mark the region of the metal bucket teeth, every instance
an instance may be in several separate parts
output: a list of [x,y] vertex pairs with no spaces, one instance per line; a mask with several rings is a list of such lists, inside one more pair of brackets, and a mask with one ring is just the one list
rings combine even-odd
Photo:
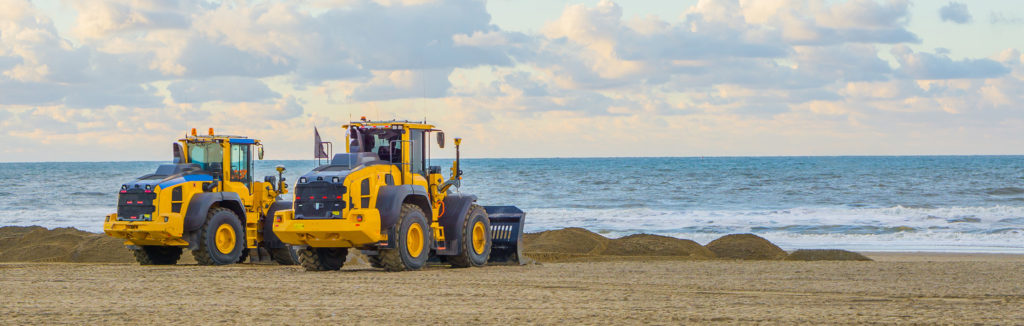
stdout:
[[523,229],[525,218],[525,212],[514,206],[483,206],[490,220],[492,246],[488,264],[523,264],[526,262],[522,254],[522,245]]

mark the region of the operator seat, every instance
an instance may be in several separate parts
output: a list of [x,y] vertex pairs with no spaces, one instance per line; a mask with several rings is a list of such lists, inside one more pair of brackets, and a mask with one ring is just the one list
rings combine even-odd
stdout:
[[378,149],[378,155],[381,160],[388,161],[396,163],[401,163],[401,149],[395,149],[393,150],[391,146],[380,146]]

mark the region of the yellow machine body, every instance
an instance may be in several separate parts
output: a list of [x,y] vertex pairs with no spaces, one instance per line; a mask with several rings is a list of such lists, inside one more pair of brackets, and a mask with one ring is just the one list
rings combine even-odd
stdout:
[[[289,244],[317,247],[331,247],[356,248],[386,242],[388,234],[382,231],[381,215],[378,206],[381,195],[380,191],[386,186],[402,185],[417,189],[421,193],[430,195],[417,203],[429,219],[430,227],[436,240],[444,241],[444,229],[438,223],[439,215],[446,193],[438,191],[438,186],[445,182],[441,173],[422,174],[412,171],[413,164],[409,159],[413,153],[413,146],[401,146],[400,151],[402,160],[393,164],[382,164],[358,166],[342,178],[341,183],[347,191],[343,193],[317,194],[315,196],[341,196],[340,200],[348,204],[338,210],[330,210],[331,219],[295,219],[295,210],[281,210],[276,213],[273,231],[282,241]],[[419,142],[425,141],[429,132],[439,132],[431,125],[422,123],[402,122],[354,122],[344,128],[371,128],[397,130],[402,130],[400,138],[396,143],[411,144],[415,142],[411,138],[414,133],[424,133]],[[327,198],[301,198],[302,194],[296,193],[295,202],[300,203],[304,200],[329,199]],[[352,139],[346,136],[346,150],[351,153]],[[299,183],[303,183],[304,179],[300,178]]]
[[329,164],[320,166],[300,177],[295,187],[292,209],[276,211],[272,231],[284,242],[297,248],[300,263],[308,270],[335,270],[341,267],[349,248],[361,249],[373,266],[393,271],[419,269],[431,259],[458,267],[481,266],[490,262],[520,262],[522,229],[525,213],[513,206],[478,206],[476,196],[451,191],[460,185],[462,172],[459,168],[459,138],[455,138],[456,154],[448,181],[442,175],[440,166],[429,166],[431,136],[436,136],[438,147],[444,148],[444,133],[430,124],[406,121],[368,121],[364,120],[346,125],[346,153],[334,155]]
[[[124,239],[124,244],[130,246],[164,246],[195,247],[194,239],[189,237],[201,223],[210,207],[221,207],[231,209],[238,217],[244,229],[245,248],[256,248],[264,239],[264,231],[261,225],[262,220],[274,204],[278,195],[287,193],[287,186],[281,181],[254,181],[252,175],[253,151],[258,149],[258,157],[262,160],[262,144],[257,140],[234,136],[212,135],[212,128],[210,136],[186,136],[175,144],[175,164],[163,164],[156,173],[145,176],[123,185],[119,193],[118,213],[107,215],[104,224],[104,232],[110,236]],[[211,153],[219,154],[220,158],[204,157],[201,162],[197,156],[207,156]]]

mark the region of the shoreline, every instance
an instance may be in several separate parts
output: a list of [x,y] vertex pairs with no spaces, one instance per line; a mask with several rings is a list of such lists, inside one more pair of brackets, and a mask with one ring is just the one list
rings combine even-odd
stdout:
[[[523,250],[527,255],[536,254],[539,261],[580,261],[635,260],[647,257],[694,259],[736,258],[745,259],[779,259],[777,255],[785,256],[801,250],[837,249],[826,245],[811,249],[807,245],[794,249],[783,249],[766,239],[753,235],[753,242],[741,241],[730,246],[747,246],[743,251],[767,253],[773,257],[731,257],[705,251],[717,240],[712,240],[702,244],[688,239],[642,233],[613,238],[582,228],[565,228],[534,233],[524,233]],[[86,231],[71,227],[49,228],[41,226],[0,226],[0,262],[23,261],[84,262],[129,262],[134,260],[123,247],[122,240],[109,237],[102,233]],[[1014,261],[1024,256],[1024,252],[953,250],[941,251],[946,248],[919,250],[905,250],[897,248],[884,250],[839,250],[856,252],[877,260],[888,261],[900,257],[904,259],[954,261],[977,260],[1007,260]]]
[[857,251],[860,253],[876,261],[882,262],[889,261],[915,262],[926,261],[960,262],[983,261],[1018,262],[1024,263],[1024,253],[986,253],[964,252],[931,252],[909,251],[887,251],[883,252]]

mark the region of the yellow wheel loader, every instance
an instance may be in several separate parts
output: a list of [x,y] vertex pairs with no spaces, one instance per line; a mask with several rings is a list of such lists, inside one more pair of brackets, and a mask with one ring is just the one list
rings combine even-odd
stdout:
[[320,166],[300,177],[295,187],[293,209],[277,211],[272,228],[280,240],[297,248],[300,263],[307,270],[336,270],[341,268],[350,249],[362,250],[373,266],[392,271],[415,270],[422,268],[429,260],[449,264],[454,267],[482,266],[490,262],[517,263],[521,261],[521,240],[525,213],[513,206],[480,206],[476,204],[477,196],[452,191],[460,187],[461,177],[459,150],[461,139],[455,138],[456,154],[449,181],[444,180],[439,166],[429,166],[429,138],[436,133],[438,147],[444,148],[444,133],[425,122],[393,121],[369,121],[364,119],[346,125],[346,153],[334,155],[329,164]]
[[221,265],[243,262],[252,251],[253,257],[259,257],[260,248],[264,248],[271,258],[281,264],[296,264],[297,256],[272,233],[270,222],[276,211],[291,208],[291,201],[282,200],[287,191],[282,166],[277,166],[278,176],[266,176],[262,182],[253,180],[253,154],[263,159],[263,147],[259,140],[236,136],[215,135],[211,127],[208,135],[197,135],[194,127],[190,134],[173,144],[174,162],[160,165],[154,173],[145,175],[122,185],[119,191],[117,213],[108,215],[104,223],[104,232],[110,236],[124,239],[124,243],[133,253],[138,262],[143,265],[171,265],[178,261],[184,249],[189,249],[198,263],[204,265]]

